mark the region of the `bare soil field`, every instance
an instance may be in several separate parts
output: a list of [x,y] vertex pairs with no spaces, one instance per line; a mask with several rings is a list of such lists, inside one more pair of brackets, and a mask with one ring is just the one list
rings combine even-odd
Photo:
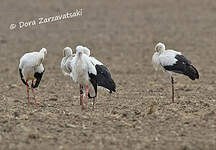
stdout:
[[[83,0],[63,1],[55,0],[49,1],[39,0],[35,1],[25,0],[13,1],[1,0],[0,9],[0,141],[0,150],[49,150],[65,150],[74,149],[109,150],[113,149],[120,150],[139,150],[143,149],[158,150],[216,150],[216,20],[216,1],[210,0],[127,0],[123,1],[117,0]],[[63,75],[60,68],[63,47],[70,46],[74,49],[79,44],[85,45],[91,49],[91,54],[106,65],[110,70],[117,86],[117,92],[110,95],[106,90],[99,89],[95,111],[89,102],[89,109],[82,111],[79,102],[79,85],[73,83],[71,79]],[[189,58],[200,73],[200,80],[193,81],[182,75],[175,75],[175,103],[171,103],[171,85],[168,74],[164,72],[154,72],[151,62],[155,44],[159,41],[164,42],[168,48],[180,51]],[[32,99],[29,107],[27,107],[27,99],[26,88],[20,79],[18,72],[19,59],[25,52],[38,51],[43,47],[47,48],[48,54],[44,62],[45,72],[41,83],[36,91],[39,106],[37,110]],[[71,12],[77,9],[82,9],[82,16],[75,17],[59,21],[29,26],[20,28],[19,23],[38,19],[40,17],[48,17]],[[10,24],[17,24],[16,29],[9,30]]]

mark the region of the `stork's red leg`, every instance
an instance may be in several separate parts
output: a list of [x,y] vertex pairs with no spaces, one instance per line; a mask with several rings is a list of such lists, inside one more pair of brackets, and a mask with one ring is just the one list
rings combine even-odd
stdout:
[[[38,108],[38,106],[35,95],[34,90],[34,88],[31,88],[35,102],[36,108]],[[32,84],[33,86],[33,82],[34,82],[32,79]]]
[[29,98],[29,90],[28,79],[26,82],[27,91],[28,103],[28,108],[30,103]]
[[174,80],[172,76],[171,77],[172,89],[172,101],[174,104]]
[[89,90],[87,85],[86,90],[86,107],[88,107],[88,92]]

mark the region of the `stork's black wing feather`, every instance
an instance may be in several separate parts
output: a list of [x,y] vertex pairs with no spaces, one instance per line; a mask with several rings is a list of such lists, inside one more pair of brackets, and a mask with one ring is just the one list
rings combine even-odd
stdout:
[[19,71],[22,82],[26,85],[27,85],[26,81],[23,79],[22,69],[19,68]]
[[37,88],[39,85],[43,75],[45,71],[45,70],[44,68],[43,72],[40,73],[38,72],[35,73],[34,76],[36,79],[35,85],[32,85],[32,88]]
[[192,64],[191,66],[191,61],[188,60],[185,56],[181,55],[176,55],[175,57],[177,60],[175,64],[167,66],[163,66],[166,70],[171,71],[177,73],[183,74],[187,76],[191,79],[194,80],[199,78],[199,76],[198,72],[194,66]]
[[110,93],[114,92],[116,91],[116,87],[115,83],[111,77],[111,75],[108,69],[103,65],[97,65],[95,66],[97,73],[97,85],[100,86],[101,86],[108,89],[109,91],[110,89]]
[[192,62],[185,57],[186,56],[180,55],[176,55],[175,57],[178,61],[183,62],[186,64],[190,65],[191,63]]

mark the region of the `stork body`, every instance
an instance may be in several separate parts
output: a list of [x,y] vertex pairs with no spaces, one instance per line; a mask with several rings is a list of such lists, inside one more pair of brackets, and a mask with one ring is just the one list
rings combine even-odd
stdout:
[[173,73],[175,73],[182,74],[187,76],[192,80],[199,79],[199,74],[197,70],[188,59],[179,52],[172,50],[165,50],[165,45],[162,43],[158,43],[155,47],[155,52],[152,58],[153,65],[156,71],[157,70],[161,68],[167,72],[169,73],[171,79],[172,89],[172,102],[174,102],[174,84]]
[[[38,107],[38,105],[35,98],[34,89],[38,87],[42,78],[43,74],[45,70],[42,63],[46,54],[47,54],[47,50],[44,48],[43,48],[39,51],[41,52],[35,52],[27,53],[22,56],[20,60],[19,67],[19,72],[22,82],[26,85],[27,89],[28,101],[28,107],[30,102],[29,99],[29,86],[28,81],[32,81],[31,88],[32,92],[34,96],[36,107]],[[35,79],[36,81],[34,85],[34,83]]]

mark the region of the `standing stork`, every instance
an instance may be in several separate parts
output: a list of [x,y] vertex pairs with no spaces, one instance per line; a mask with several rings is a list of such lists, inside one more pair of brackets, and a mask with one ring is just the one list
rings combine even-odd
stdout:
[[[30,103],[29,98],[29,86],[28,81],[30,80],[32,81],[31,88],[34,98],[36,107],[38,107],[38,105],[35,98],[34,89],[38,87],[42,78],[43,74],[45,70],[42,63],[43,63],[44,58],[47,53],[47,50],[44,48],[42,48],[39,52],[35,52],[27,53],[22,56],[20,60],[19,67],[19,71],[22,82],[26,85],[27,89],[28,103],[28,107]],[[34,80],[36,80],[35,84],[34,85]]]
[[[93,98],[93,110],[95,103],[95,99],[97,95],[97,86],[101,86],[107,89],[111,92],[115,92],[116,87],[114,82],[109,71],[103,64],[92,57],[89,57],[90,53],[89,49],[82,46],[77,46],[76,49],[76,53],[71,63],[72,71],[70,75],[74,81],[74,82],[79,83],[80,87],[80,104],[82,105],[82,109],[84,109],[85,108],[83,100],[83,88],[87,89],[86,90],[86,108],[88,104],[88,98]],[[89,50],[88,52],[85,50]]]
[[173,73],[177,73],[182,74],[187,76],[192,80],[199,79],[199,74],[197,70],[188,59],[179,52],[172,50],[165,50],[165,45],[162,43],[158,43],[155,47],[155,52],[152,58],[153,65],[156,71],[157,70],[160,68],[161,68],[167,72],[169,73],[171,79],[172,89],[172,102],[174,102],[174,84]]

